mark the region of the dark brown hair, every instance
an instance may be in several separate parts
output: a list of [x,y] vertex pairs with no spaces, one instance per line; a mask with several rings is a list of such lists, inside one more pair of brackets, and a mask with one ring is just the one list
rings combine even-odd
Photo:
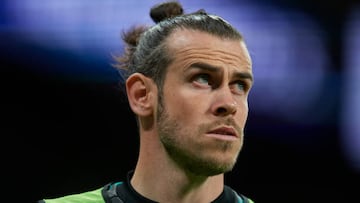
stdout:
[[118,68],[125,80],[131,74],[137,72],[141,73],[153,79],[157,85],[161,96],[162,87],[167,68],[171,62],[173,56],[167,50],[165,40],[173,32],[178,29],[189,29],[203,31],[221,38],[225,38],[237,40],[242,40],[241,34],[231,25],[219,16],[207,14],[205,10],[201,9],[195,12],[187,14],[183,14],[183,9],[181,5],[178,1],[170,1],[154,5],[150,11],[150,16],[156,24],[150,27],[142,26],[133,27],[122,34],[122,38],[126,44],[124,52],[122,56],[115,57],[116,62],[115,67]]

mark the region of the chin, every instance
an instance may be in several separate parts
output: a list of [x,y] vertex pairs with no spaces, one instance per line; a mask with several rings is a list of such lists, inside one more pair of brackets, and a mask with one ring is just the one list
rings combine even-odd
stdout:
[[231,159],[231,161],[226,161],[222,160],[222,161],[211,159],[213,160],[204,160],[201,162],[197,164],[192,166],[190,170],[191,170],[192,173],[203,176],[213,176],[225,173],[231,171],[234,167],[236,163],[237,162],[233,160],[235,159]]

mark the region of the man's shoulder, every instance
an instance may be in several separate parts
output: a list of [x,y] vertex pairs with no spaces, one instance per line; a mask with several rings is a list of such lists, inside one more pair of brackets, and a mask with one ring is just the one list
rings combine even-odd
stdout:
[[239,203],[254,203],[254,201],[248,197],[244,195],[240,194],[237,194],[238,200]]
[[230,193],[234,195],[235,195],[235,196],[237,200],[236,202],[241,203],[254,203],[254,201],[245,195],[237,192],[233,189],[230,187],[225,185],[225,192],[229,194]]
[[73,194],[56,198],[50,199],[46,199],[38,201],[38,203],[105,203],[104,199],[102,195],[102,191],[103,187],[100,188],[85,192],[76,194]]

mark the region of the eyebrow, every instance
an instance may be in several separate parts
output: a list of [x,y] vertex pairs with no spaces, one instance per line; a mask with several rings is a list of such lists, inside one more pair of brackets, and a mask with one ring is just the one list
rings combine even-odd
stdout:
[[[199,63],[195,63],[191,64],[190,68],[195,68],[205,70],[211,72],[220,72],[221,68],[220,67],[211,65],[206,63],[202,63],[198,62]],[[251,73],[245,72],[236,72],[235,75],[235,77],[245,79],[250,79],[248,80],[253,81],[253,75]]]

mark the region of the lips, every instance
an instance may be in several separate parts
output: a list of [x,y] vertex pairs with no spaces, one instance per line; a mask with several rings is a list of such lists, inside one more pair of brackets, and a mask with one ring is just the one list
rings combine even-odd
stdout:
[[211,134],[215,134],[219,135],[226,136],[238,137],[236,131],[231,127],[219,127],[221,128],[217,128],[207,133]]

